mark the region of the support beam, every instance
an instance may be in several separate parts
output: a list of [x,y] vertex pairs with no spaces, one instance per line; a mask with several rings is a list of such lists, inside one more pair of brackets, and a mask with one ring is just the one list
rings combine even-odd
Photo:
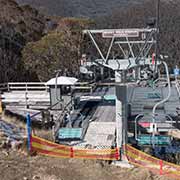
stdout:
[[125,145],[127,141],[127,87],[126,85],[122,83],[123,75],[121,72],[115,72],[116,83],[118,83],[118,85],[116,87],[116,97],[117,95],[116,102],[116,132],[117,140],[116,138],[117,147],[123,149],[123,145]]
[[90,30],[87,31],[87,32],[89,35],[96,48],[99,53],[101,57],[105,64],[105,58],[102,52],[96,42]]

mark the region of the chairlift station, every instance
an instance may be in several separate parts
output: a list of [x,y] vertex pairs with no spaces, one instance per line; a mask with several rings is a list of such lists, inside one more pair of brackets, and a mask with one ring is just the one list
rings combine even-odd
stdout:
[[[178,110],[180,107],[180,94],[178,77],[178,73],[172,76],[175,79],[170,82],[170,76],[167,65],[164,61],[162,56],[155,55],[156,35],[159,31],[155,28],[148,28],[138,29],[114,29],[92,30],[84,30],[83,34],[89,37],[98,54],[96,59],[88,59],[85,55],[81,61],[80,72],[84,77],[97,75],[93,72],[92,67],[99,69],[102,80],[90,82],[74,81],[71,83],[62,83],[63,81],[58,81],[58,76],[52,80],[44,84],[46,87],[46,91],[41,91],[48,98],[47,107],[57,107],[48,109],[54,117],[55,125],[53,129],[55,142],[79,147],[90,148],[96,148],[117,147],[121,149],[121,154],[125,153],[124,145],[128,143],[141,147],[148,146],[154,148],[157,146],[163,147],[170,146],[173,138],[169,134],[169,132],[179,128]],[[21,104],[23,100],[26,105],[31,102],[30,96],[32,89],[25,88],[25,91],[17,91],[18,88],[10,90],[3,95],[4,99],[3,101],[6,105],[14,100],[18,103],[16,97],[25,92],[26,96],[22,94]],[[105,71],[113,72],[113,76],[105,77]],[[105,51],[102,47],[102,42],[105,42],[104,46],[109,48]],[[112,53],[115,48],[118,53],[118,57]],[[64,81],[70,81],[73,78],[64,77]],[[34,100],[33,102],[36,106],[39,103]],[[160,73],[160,69],[163,69],[164,74]],[[33,108],[31,103],[29,106]],[[99,44],[101,41],[101,47]]]

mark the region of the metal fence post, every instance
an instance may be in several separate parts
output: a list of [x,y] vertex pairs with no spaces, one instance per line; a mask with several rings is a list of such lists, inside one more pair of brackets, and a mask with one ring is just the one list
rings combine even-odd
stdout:
[[115,157],[116,155],[116,160],[119,160],[120,156],[119,150],[116,146],[116,152]]
[[30,114],[27,114],[26,121],[27,119],[27,148],[30,153],[31,150],[31,119]]
[[70,149],[70,157],[73,158],[74,156],[74,151],[72,146]]

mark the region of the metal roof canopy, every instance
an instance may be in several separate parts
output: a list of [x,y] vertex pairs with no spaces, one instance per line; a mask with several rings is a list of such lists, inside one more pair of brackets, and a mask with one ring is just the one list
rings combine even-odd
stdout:
[[[73,85],[79,80],[73,77],[72,77],[61,76],[57,78],[57,85]],[[50,86],[51,85],[56,85],[56,78],[54,78],[50,79],[47,83],[46,81],[46,85]]]
[[[117,70],[113,68],[112,67],[112,63],[115,64],[111,61],[109,64],[110,58],[110,53],[112,49],[113,45],[118,45],[118,46],[123,54],[124,57],[123,62],[119,60],[117,61],[117,59],[112,59],[115,61],[118,63],[119,70],[126,70],[132,68],[130,65],[135,63],[136,66],[140,64],[138,63],[143,60],[144,64],[149,64],[149,60],[148,62],[144,61],[147,59],[151,49],[152,49],[153,45],[156,44],[155,37],[157,30],[156,28],[133,28],[131,29],[112,29],[92,30],[84,30],[83,33],[89,35],[99,54],[103,61],[99,62],[98,61],[99,65],[101,65],[105,66],[114,70]],[[102,38],[106,38],[111,39],[111,41],[106,55],[104,55],[102,51],[98,45],[94,36],[97,34],[102,34]],[[122,46],[126,44],[127,44],[129,49],[127,53],[124,46]],[[139,52],[134,51],[134,45],[138,45],[137,46]],[[121,63],[125,63],[126,65],[121,67]]]

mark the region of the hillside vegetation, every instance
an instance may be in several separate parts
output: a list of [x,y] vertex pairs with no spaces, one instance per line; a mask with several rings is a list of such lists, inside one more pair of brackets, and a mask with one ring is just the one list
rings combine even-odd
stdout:
[[[155,16],[156,14],[155,10],[156,0],[148,0],[138,5],[133,3],[129,6],[119,8],[110,13],[103,16],[98,16],[93,18],[93,22],[90,18],[81,18],[69,17],[65,18],[56,16],[57,17],[48,16],[48,18],[37,10],[27,5],[20,6],[13,0],[0,0],[0,22],[2,29],[0,35],[0,55],[1,59],[0,74],[0,82],[15,81],[44,81],[54,76],[55,70],[61,69],[62,74],[64,74],[78,77],[78,70],[81,54],[85,53],[94,58],[98,58],[96,49],[92,48],[92,44],[88,38],[82,35],[82,30],[88,28],[129,28],[146,27],[146,20]],[[161,0],[160,23],[160,44],[159,48],[161,53],[170,56],[167,60],[170,69],[174,68],[176,65],[180,65],[180,30],[179,32],[180,24],[180,1]],[[57,1],[62,3],[63,7],[67,6],[70,1],[65,1],[68,3],[63,3],[63,1]],[[102,43],[99,45],[105,49],[106,48]],[[118,5],[111,2],[113,5],[118,7]],[[71,8],[72,12],[75,12],[75,9]],[[48,0],[41,2],[49,2]],[[77,1],[72,1],[76,4]],[[56,3],[53,7],[55,8]],[[52,2],[57,2],[56,0]]]
[[[38,66],[40,68],[35,72],[38,72],[38,77],[41,77],[41,79],[47,79],[51,77],[50,74],[53,74],[55,69],[61,69],[63,74],[66,67],[66,74],[70,74],[74,76],[78,76],[78,67],[81,53],[88,53],[92,58],[97,58],[99,57],[96,50],[92,48],[93,46],[87,37],[81,40],[82,41],[73,40],[75,36],[74,35],[73,31],[76,31],[77,25],[84,19],[80,19],[77,21],[72,21],[72,19],[66,18],[69,22],[68,24],[66,20],[66,27],[64,32],[64,27],[61,22],[58,27],[58,31],[54,34],[50,34],[42,39],[37,43],[29,43],[25,48],[23,52],[23,59],[25,63],[27,68],[32,69],[37,69]],[[180,65],[180,39],[177,37],[180,37],[180,33],[179,29],[180,25],[180,14],[179,10],[180,6],[179,2],[162,1],[161,5],[160,18],[160,42],[159,47],[160,53],[168,56],[169,58],[165,60],[168,62],[171,71],[176,65]],[[109,15],[98,17],[94,20],[94,24],[93,28],[99,28],[97,29],[106,28],[141,28],[146,27],[146,23],[148,19],[154,17],[156,14],[155,10],[156,0],[151,0],[147,2],[140,5],[131,6],[126,9],[122,8]],[[40,71],[42,65],[42,61],[48,66],[48,70],[44,71]],[[81,26],[78,30],[78,38],[84,28],[92,27],[90,26]],[[105,50],[107,50],[106,46],[101,42],[97,43]],[[118,51],[114,49],[111,55],[118,55]],[[65,32],[62,39],[60,33]],[[49,44],[49,46],[44,46],[44,44]],[[42,53],[42,49],[44,49],[44,53]],[[43,77],[40,75],[44,74]]]
[[31,77],[28,72],[24,70],[24,67],[21,60],[21,52],[24,46],[27,42],[36,41],[40,39],[43,35],[46,27],[46,18],[42,15],[35,9],[27,5],[21,7],[13,0],[0,0],[0,82],[15,81],[19,80],[24,82],[28,78],[33,80],[36,76],[36,75],[31,74]]
[[17,2],[24,4],[30,4],[44,12],[51,15],[65,16],[82,17],[93,17],[105,15],[112,12],[113,10],[118,9],[121,7],[126,7],[130,5],[142,2],[146,0],[17,0]]
[[83,42],[82,30],[88,28],[93,24],[92,21],[86,19],[68,18],[64,18],[59,21],[56,29],[45,36],[40,40],[36,42],[31,42],[26,45],[23,51],[23,60],[28,70],[32,69],[35,70],[38,77],[41,81],[47,81],[50,77],[55,76],[55,70],[60,69],[62,75],[78,76],[79,68],[79,64],[80,66],[79,60],[81,57],[82,52],[81,50]]

